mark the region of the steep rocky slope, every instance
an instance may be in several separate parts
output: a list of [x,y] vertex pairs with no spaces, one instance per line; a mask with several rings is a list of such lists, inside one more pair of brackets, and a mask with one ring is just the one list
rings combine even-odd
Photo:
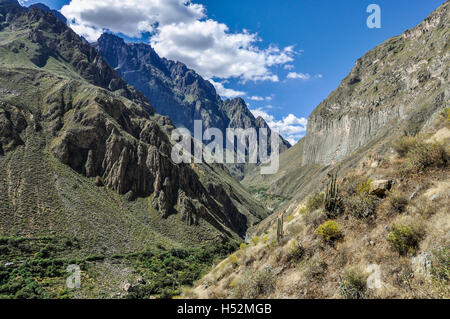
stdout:
[[[105,32],[93,45],[104,58],[110,66],[114,68],[126,81],[134,86],[146,96],[159,114],[166,115],[170,117],[176,126],[188,128],[193,133],[194,120],[202,120],[204,129],[209,128],[218,128],[225,134],[226,128],[267,128],[269,136],[273,133],[262,118],[255,118],[248,108],[244,100],[240,98],[223,101],[217,93],[214,87],[210,82],[205,80],[194,71],[188,68],[182,63],[160,58],[150,45],[142,43],[126,43],[122,38]],[[229,166],[231,172],[241,180],[247,167],[243,165]],[[282,152],[289,148],[290,144],[281,137],[280,151]]]
[[[246,245],[222,262],[194,286],[193,290],[187,289],[184,296],[197,298],[449,298],[449,283],[450,220],[449,211],[450,156],[449,49],[450,1],[447,1],[418,26],[382,44],[359,59],[351,73],[341,84],[310,116],[306,138],[282,155],[279,173],[268,177],[257,176],[256,171],[250,172],[243,181],[259,197],[276,208],[275,213],[249,232]],[[274,200],[277,196],[289,196],[288,199]],[[336,184],[331,183],[333,174],[337,174]]]
[[[171,160],[171,145],[168,135],[173,128],[170,119],[156,114],[144,96],[126,83],[103,59],[93,48],[87,45],[71,30],[51,14],[36,8],[25,10],[12,0],[1,0],[0,6],[0,120],[2,124],[0,130],[1,212],[0,228],[2,235],[30,235],[56,232],[78,234],[89,253],[103,249],[104,243],[111,243],[104,248],[110,252],[141,248],[158,243],[154,238],[165,238],[174,243],[198,243],[219,238],[236,238],[245,234],[247,227],[261,220],[267,212],[220,166],[201,165],[193,167],[186,165],[175,165]],[[127,212],[122,216],[117,216],[122,211]]]
[[391,134],[395,131],[401,131],[408,135],[416,134],[431,117],[449,101],[448,75],[449,65],[448,42],[450,25],[447,3],[419,25],[411,30],[406,31],[401,35],[388,40],[358,60],[350,73],[330,96],[316,108],[309,118],[302,163],[327,165],[339,162],[359,148],[378,138]]

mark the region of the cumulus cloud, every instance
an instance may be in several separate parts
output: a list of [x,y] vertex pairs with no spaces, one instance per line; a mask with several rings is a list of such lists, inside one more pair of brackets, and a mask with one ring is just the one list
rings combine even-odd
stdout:
[[297,117],[293,114],[289,114],[288,116],[284,117],[280,120],[275,119],[275,117],[267,112],[265,108],[259,108],[251,110],[251,111],[255,117],[261,116],[273,130],[277,132],[293,145],[297,143],[305,134],[307,126],[307,119],[302,117],[302,118]]
[[[310,74],[306,73],[289,72],[287,76],[288,79],[295,79],[306,80],[304,81],[311,79],[312,77]],[[323,78],[323,75],[321,74],[316,74],[314,77],[314,78],[319,79]]]
[[272,45],[262,49],[257,45],[261,40],[256,33],[252,33],[246,30],[235,33],[231,33],[227,25],[207,18],[205,6],[196,4],[189,0],[125,0],[72,0],[69,4],[63,7],[61,11],[68,18],[70,26],[78,33],[93,42],[106,30],[127,35],[131,37],[139,37],[146,32],[151,32],[151,44],[160,55],[170,59],[181,61],[208,79],[215,78],[221,79],[238,78],[243,82],[250,81],[268,81],[279,82],[279,77],[271,71],[271,67],[292,62],[296,53],[292,45],[282,48]]
[[253,101],[268,101],[272,100],[272,96],[263,97],[259,96],[252,96],[248,98]]
[[287,76],[288,79],[294,79],[309,80],[311,78],[310,74],[306,73],[307,74],[294,72],[289,72]]
[[246,95],[246,92],[239,91],[227,88],[224,87],[223,83],[219,82],[216,82],[212,80],[209,80],[214,86],[217,92],[221,97],[228,98],[235,98],[240,96],[241,97]]
[[295,68],[294,65],[289,64],[285,64],[283,68],[286,70],[293,70]]
[[205,14],[203,6],[182,0],[148,0],[144,1],[140,0],[71,0],[69,4],[62,7],[61,12],[68,18],[70,26],[77,32],[79,32],[90,41],[95,41],[101,33],[105,30],[124,34],[131,37],[138,37],[144,32],[154,32],[158,24],[164,25],[182,22],[187,23],[195,21],[203,18]]

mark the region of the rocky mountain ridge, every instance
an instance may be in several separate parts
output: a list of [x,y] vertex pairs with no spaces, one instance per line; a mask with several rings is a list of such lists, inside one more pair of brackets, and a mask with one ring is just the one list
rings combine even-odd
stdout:
[[[225,137],[226,128],[256,129],[263,128],[268,128],[269,139],[273,133],[262,117],[255,118],[248,108],[246,102],[241,98],[235,98],[231,100],[222,100],[212,84],[182,63],[160,58],[151,46],[143,43],[127,43],[121,38],[113,34],[105,33],[93,45],[109,64],[113,68],[129,83],[133,85],[149,99],[159,114],[169,116],[176,126],[184,127],[193,132],[195,120],[202,120],[203,128],[219,128]],[[284,151],[290,147],[289,143],[281,137],[280,152]],[[242,166],[240,170],[232,169],[238,178],[242,178],[244,169]]]
[[[139,208],[129,208],[128,213],[153,214],[154,223],[164,224],[170,219],[178,233],[186,232],[185,238],[171,237],[173,241],[186,240],[187,233],[197,233],[201,242],[218,237],[233,238],[244,235],[247,228],[265,216],[265,210],[220,166],[205,166],[175,165],[171,159],[171,143],[168,137],[173,126],[169,118],[156,114],[146,98],[133,87],[127,84],[103,59],[98,53],[55,16],[36,7],[26,10],[12,0],[0,0],[0,7],[0,119],[0,145],[2,210],[12,218],[1,218],[1,233],[15,231],[20,233],[49,232],[48,227],[16,226],[14,215],[17,211],[31,219],[36,206],[45,206],[43,219],[38,223],[44,223],[54,217],[49,211],[62,206],[67,218],[71,219],[78,214],[85,214],[87,209],[93,209],[93,218],[113,218],[96,211],[105,196],[103,186],[123,196],[119,201],[123,207],[135,202],[149,203]],[[72,201],[80,201],[81,189],[68,190],[60,184],[64,173],[71,176],[65,183],[73,184],[74,180],[67,168],[86,178],[82,183],[96,183],[92,193],[98,193],[98,198],[81,208]],[[42,197],[33,195],[40,179],[26,176],[22,161],[16,161],[19,156],[31,156],[29,165],[37,166],[30,174],[52,172],[57,180],[45,179],[47,191],[57,199],[50,202]],[[20,193],[14,193],[12,184],[21,181],[27,185]],[[154,235],[154,224],[141,221],[149,231],[146,241]],[[96,230],[108,238],[107,223]],[[64,164],[65,168],[53,162],[53,158]],[[41,165],[57,165],[50,169]],[[127,241],[132,234],[123,234]],[[62,226],[61,234],[69,231]],[[18,178],[11,180],[10,176],[15,174]],[[30,207],[24,202],[35,202]],[[117,204],[110,203],[112,211]]]

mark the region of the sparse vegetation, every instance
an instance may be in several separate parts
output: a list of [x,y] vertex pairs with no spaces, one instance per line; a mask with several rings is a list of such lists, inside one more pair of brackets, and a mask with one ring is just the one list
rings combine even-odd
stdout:
[[441,115],[441,116],[447,120],[447,122],[450,122],[450,107],[446,107],[442,110]]
[[407,157],[410,170],[417,172],[421,172],[431,167],[445,167],[448,165],[449,157],[447,152],[445,148],[442,144],[438,143],[418,143],[408,152]]
[[388,200],[389,206],[393,212],[397,213],[401,213],[404,212],[408,204],[408,198],[402,192],[398,191],[394,191],[394,192],[389,193]]
[[304,221],[306,225],[309,225],[315,228],[319,227],[318,226],[326,221],[328,217],[327,216],[323,210],[314,210],[316,211],[306,213],[304,216]]
[[433,252],[433,262],[431,268],[431,273],[435,278],[448,284],[450,277],[450,248],[441,248]]
[[266,269],[252,273],[253,272],[246,272],[237,283],[234,287],[234,297],[241,299],[253,299],[265,296],[271,293],[275,288],[275,278],[270,268],[266,268]]
[[327,264],[319,254],[317,254],[313,256],[313,257],[302,262],[299,266],[304,268],[304,272],[305,280],[310,281],[316,280],[320,278],[320,277],[324,275],[328,267],[328,265]]
[[317,193],[312,196],[307,200],[306,209],[310,212],[311,212],[318,209],[323,205],[325,197],[325,194],[323,193]]
[[293,241],[289,250],[286,256],[286,258],[287,262],[292,263],[296,263],[300,261],[303,257],[305,253],[305,250],[301,244],[295,241]]
[[413,149],[417,144],[418,143],[417,138],[409,136],[403,136],[396,140],[392,145],[397,154],[401,157],[403,157],[407,155],[409,151]]

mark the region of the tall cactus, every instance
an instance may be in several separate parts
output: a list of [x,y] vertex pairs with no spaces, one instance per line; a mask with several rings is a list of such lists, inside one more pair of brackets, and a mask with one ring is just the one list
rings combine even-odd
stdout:
[[281,215],[281,218],[278,218],[277,223],[277,242],[280,243],[281,243],[284,237],[283,222],[284,224],[284,217],[285,216]]
[[337,174],[332,174],[330,183],[327,186],[325,197],[325,209],[327,213],[328,217],[336,217],[341,211],[341,199],[339,195],[339,191],[337,183]]

